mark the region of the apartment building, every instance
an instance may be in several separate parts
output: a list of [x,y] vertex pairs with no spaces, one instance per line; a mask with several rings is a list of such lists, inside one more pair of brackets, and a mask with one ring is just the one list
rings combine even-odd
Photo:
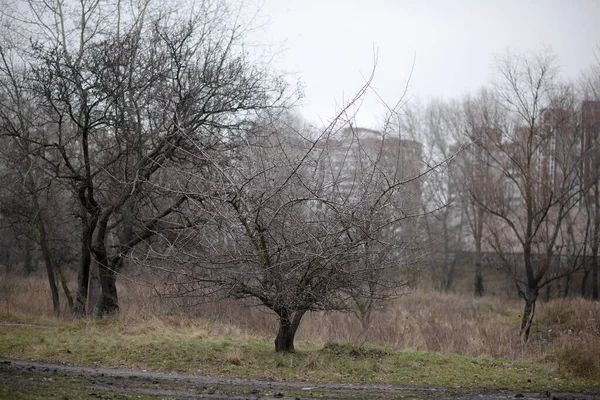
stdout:
[[319,166],[321,178],[326,185],[335,193],[339,201],[357,199],[369,192],[375,193],[392,185],[397,194],[396,199],[398,206],[409,215],[419,214],[421,207],[421,181],[419,177],[421,170],[421,144],[412,140],[401,139],[398,135],[384,134],[379,131],[370,129],[350,126],[333,136],[318,142],[319,154]]

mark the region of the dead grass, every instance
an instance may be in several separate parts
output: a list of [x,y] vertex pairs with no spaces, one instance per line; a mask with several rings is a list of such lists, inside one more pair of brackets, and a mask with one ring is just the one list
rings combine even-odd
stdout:
[[312,371],[321,369],[323,366],[324,362],[324,358],[320,353],[316,352],[311,352],[306,359],[304,366],[307,369]]
[[545,354],[551,360],[556,361],[561,374],[573,377],[600,377],[600,302],[593,302],[577,298],[567,300],[561,299],[545,304],[534,333],[535,340],[545,344]]
[[[433,291],[417,290],[388,306],[386,310],[377,311],[367,332],[362,332],[361,326],[353,315],[334,312],[306,314],[298,332],[297,339],[323,346],[327,343],[373,344],[401,350],[420,351],[476,357],[486,356],[514,360],[537,360],[553,365],[560,374],[570,376],[600,372],[600,304],[578,298],[539,302],[530,344],[522,346],[519,341],[518,332],[522,303],[517,300],[498,296],[479,299],[453,294],[443,294]],[[178,301],[161,298],[139,280],[124,278],[118,284],[122,312],[118,320],[118,328],[123,334],[152,336],[160,335],[166,326],[190,330],[201,321],[205,323],[202,331],[194,330],[196,337],[244,337],[248,335],[257,335],[264,338],[270,346],[277,327],[276,317],[267,310],[256,307],[248,307],[234,301],[225,301],[197,304],[189,299]],[[23,277],[11,275],[2,277],[0,284],[0,312],[23,316],[34,316],[54,322],[47,283],[42,274]],[[244,353],[242,349],[228,348],[225,359],[228,365],[244,365]],[[317,354],[304,361],[308,370],[322,366],[323,354]],[[62,320],[70,320],[69,311],[63,305]],[[83,319],[75,324],[91,323]]]
[[583,344],[568,344],[559,350],[556,354],[556,359],[560,374],[565,376],[589,378],[600,377],[600,355],[597,346],[593,346],[588,343]]
[[238,366],[242,365],[243,361],[243,357],[241,349],[239,347],[235,347],[231,349],[230,349],[225,357],[225,361],[231,364]]
[[483,355],[511,357],[515,356],[515,345],[518,338],[515,331],[518,327],[517,302],[511,302],[497,298],[487,298],[475,301],[463,296],[433,292],[416,291],[404,297],[383,311],[377,311],[366,335],[362,338],[359,326],[351,315],[336,313],[312,315],[305,321],[300,333],[302,337],[325,342],[333,340],[354,342],[358,340],[391,346],[395,348],[408,349],[419,351],[437,351],[476,356]]
[[[0,277],[0,309],[4,312],[52,318],[53,314],[50,291],[47,279],[40,273],[24,276],[16,274],[9,274],[3,273]],[[69,315],[64,297],[61,292],[62,315]]]

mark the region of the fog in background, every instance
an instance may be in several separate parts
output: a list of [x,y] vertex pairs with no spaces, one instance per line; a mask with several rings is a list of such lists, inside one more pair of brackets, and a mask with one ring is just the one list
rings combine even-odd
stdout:
[[[557,54],[565,78],[576,78],[582,70],[595,61],[594,52],[600,44],[600,1],[582,1],[531,0],[527,1],[430,0],[426,1],[390,0],[361,1],[357,0],[265,0],[257,5],[261,8],[256,19],[262,27],[255,34],[257,41],[269,42],[275,52],[274,66],[292,73],[289,79],[302,81],[304,92],[302,113],[309,121],[319,124],[333,118],[335,111],[359,89],[373,69],[375,58],[377,62],[373,87],[386,102],[395,102],[408,84],[408,98],[424,101],[436,97],[447,99],[474,92],[489,82],[492,76],[494,55],[504,53],[509,49],[516,52],[536,51],[547,45]],[[357,118],[358,125],[376,128],[381,124],[384,113],[377,97],[371,93],[363,103]]]

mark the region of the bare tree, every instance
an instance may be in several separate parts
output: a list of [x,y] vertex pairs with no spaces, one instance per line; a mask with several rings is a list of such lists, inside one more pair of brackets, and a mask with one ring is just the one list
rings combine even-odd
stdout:
[[469,235],[473,242],[471,248],[475,249],[475,264],[474,293],[476,297],[482,296],[484,292],[483,272],[484,248],[486,241],[489,213],[485,212],[488,205],[492,207],[502,195],[503,180],[502,175],[497,173],[491,165],[491,158],[486,149],[492,148],[495,143],[501,143],[501,131],[497,128],[502,125],[506,117],[499,106],[491,91],[484,89],[475,97],[467,97],[462,104],[462,111],[463,127],[458,134],[457,141],[460,145],[460,153],[457,155],[453,170],[453,177],[459,188],[461,203],[467,218]]
[[[200,296],[215,295],[244,299],[272,310],[279,317],[279,328],[275,341],[275,351],[294,352],[294,338],[303,316],[310,311],[335,310],[351,311],[356,305],[392,298],[408,284],[406,242],[403,222],[419,211],[418,194],[408,190],[412,181],[418,186],[418,175],[404,175],[400,158],[407,154],[399,138],[368,130],[331,125],[317,136],[306,130],[277,122],[257,125],[245,139],[246,145],[237,151],[238,156],[221,162],[211,170],[221,172],[198,181],[198,193],[213,193],[210,197],[194,198],[192,209],[199,218],[198,225],[183,237],[177,237],[162,248],[165,258],[170,257],[175,247],[176,261],[167,269],[160,263],[168,277],[162,290],[173,296]],[[411,151],[420,151],[412,141]]]
[[551,53],[547,51],[531,56],[523,56],[511,54],[497,58],[499,78],[495,86],[501,102],[508,112],[511,124],[495,127],[502,132],[501,142],[491,137],[486,152],[490,160],[490,165],[504,178],[503,201],[488,202],[474,195],[475,200],[491,215],[489,225],[492,238],[491,244],[506,266],[511,268],[518,290],[525,300],[520,335],[523,343],[528,341],[536,303],[540,289],[563,275],[556,267],[556,248],[564,219],[576,204],[579,194],[577,169],[580,162],[580,137],[575,110],[574,97],[569,87],[560,85],[557,80],[555,62]]
[[[11,50],[9,42],[0,48],[0,91],[3,97],[0,107],[0,159],[2,163],[0,178],[2,182],[2,194],[0,198],[0,212],[18,234],[39,245],[46,269],[51,292],[54,313],[57,317],[60,312],[57,276],[60,280],[70,308],[73,309],[73,299],[67,284],[62,265],[72,253],[68,243],[72,236],[67,234],[65,240],[59,240],[58,227],[63,226],[63,232],[67,232],[72,218],[67,215],[63,218],[57,217],[56,210],[64,209],[61,202],[69,203],[71,199],[61,192],[63,188],[50,180],[43,171],[40,161],[34,153],[39,149],[31,143],[39,138],[40,130],[35,108],[39,104],[26,87],[27,83],[22,76],[13,74],[13,66],[22,60]],[[61,251],[56,251],[57,241],[61,244]]]
[[[585,287],[585,278],[588,253],[590,230],[590,221],[588,208],[581,205],[565,216],[565,220],[561,227],[560,237],[556,248],[557,258],[562,265],[560,267],[566,274],[563,288],[560,280],[557,281],[558,291],[559,295],[566,298],[569,294],[573,276],[575,272],[583,270],[584,274],[583,285]],[[550,288],[548,285],[547,290],[547,298],[550,297]],[[579,202],[585,202],[582,198]]]
[[91,258],[97,260],[102,291],[98,306],[98,315],[118,312],[116,279],[127,255],[139,244],[170,226],[169,220],[188,200],[184,195],[185,179],[169,182],[158,172],[175,164],[187,165],[191,151],[196,154],[194,162],[200,162],[210,152],[227,151],[242,128],[252,119],[254,111],[285,106],[288,92],[282,78],[269,72],[267,67],[251,60],[243,47],[242,39],[247,26],[225,2],[220,1],[186,4],[142,2],[101,4],[98,0],[76,4],[60,1],[44,2],[30,1],[27,13],[5,11],[14,27],[18,26],[34,39],[31,48],[21,48],[25,68],[15,68],[13,72],[26,75],[29,88],[40,102],[38,113],[43,120],[44,134],[32,144],[41,150],[36,155],[44,162],[44,170],[53,178],[65,182],[79,201],[82,225],[80,278],[76,306],[80,313],[85,312]]
[[[461,124],[458,104],[438,101],[429,104],[425,111],[425,120],[422,128],[426,141],[424,159],[428,165],[438,165],[424,184],[422,208],[424,213],[423,221],[425,229],[427,247],[431,249],[428,253],[428,263],[431,269],[432,279],[440,291],[446,292],[451,290],[455,279],[456,267],[463,249],[465,236],[466,214],[460,202],[460,191],[453,176],[454,157],[459,150],[456,139],[461,128]],[[434,213],[427,212],[428,210],[438,210]],[[443,159],[449,162],[440,163]]]
[[584,272],[584,280],[582,286],[582,295],[585,295],[586,282],[590,272],[592,273],[592,299],[599,300],[599,289],[598,272],[600,268],[598,256],[600,248],[600,138],[600,47],[596,51],[597,63],[588,69],[581,77],[582,92],[585,100],[582,106],[582,120],[584,140],[584,156],[583,179],[584,201],[587,212],[588,220],[591,226],[591,233],[589,240],[591,255],[591,262]]

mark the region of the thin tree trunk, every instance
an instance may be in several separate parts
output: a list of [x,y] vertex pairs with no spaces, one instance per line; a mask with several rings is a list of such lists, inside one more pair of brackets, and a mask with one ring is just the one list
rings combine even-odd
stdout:
[[599,300],[599,290],[598,273],[599,267],[597,251],[596,249],[596,253],[592,255],[592,299],[596,301]]
[[480,260],[477,260],[475,265],[476,269],[475,274],[475,297],[482,297],[484,293],[483,279],[482,272],[482,264]]
[[569,292],[571,284],[572,277],[573,273],[569,274],[566,277],[565,285],[563,293],[563,298],[567,298],[569,296]]
[[526,344],[529,340],[532,321],[534,317],[535,313],[535,306],[538,295],[537,289],[533,288],[528,288],[525,294],[525,299],[526,303],[524,309],[520,333],[521,343]]
[[287,310],[278,311],[280,321],[279,330],[275,342],[275,352],[294,352],[294,340],[297,329],[306,310],[299,310],[293,313],[293,317]]
[[54,313],[56,317],[60,316],[60,312],[59,295],[56,280],[54,268],[51,257],[47,242],[47,237],[46,230],[40,215],[38,214],[36,218],[37,220],[40,237],[40,244],[46,268],[48,280],[50,286]]
[[74,312],[74,304],[73,297],[69,289],[67,279],[65,274],[60,264],[56,264],[55,267],[58,274],[59,275],[62,288],[68,303],[69,309],[73,314]]
[[51,251],[48,245],[48,241],[46,229],[44,222],[36,188],[35,180],[31,163],[29,162],[29,158],[27,158],[28,163],[28,168],[26,176],[26,184],[32,195],[31,198],[34,209],[35,220],[39,235],[39,243],[41,248],[51,292],[54,315],[58,318],[60,315],[60,311],[59,294],[56,280],[55,269],[52,260]]
[[598,253],[600,245],[600,183],[595,183],[594,194],[595,211],[594,220],[594,226],[591,250],[592,252],[592,299],[596,301],[599,299],[599,291],[598,272],[599,268]]
[[450,262],[450,252],[448,230],[447,221],[448,217],[445,213],[443,224],[444,249],[443,274],[442,286],[441,288],[444,293],[449,292],[452,286],[453,281],[454,267],[455,260]]
[[24,270],[27,275],[33,272],[34,268],[33,267],[32,256],[31,241],[28,237],[25,240],[25,253],[24,266]]
[[7,249],[5,250],[6,254],[5,265],[7,274],[10,273],[11,269],[11,252]]
[[476,246],[476,250],[475,273],[475,297],[482,297],[484,293],[483,279],[482,270],[482,259],[481,244],[477,242]]
[[[523,253],[525,270],[527,281],[526,291],[523,293],[525,304],[520,332],[520,340],[523,345],[529,341],[530,332],[535,312],[535,306],[537,298],[539,294],[539,278],[536,279],[532,258],[531,242],[527,241],[523,248]],[[527,232],[531,232],[532,228],[531,227],[532,223],[531,218],[529,218]],[[528,238],[533,235],[528,234]]]
[[[598,238],[600,227],[600,218],[595,218],[594,227],[594,236],[591,249],[592,254],[591,261],[592,283],[592,299],[597,301],[599,299],[598,278],[598,272],[599,266],[598,255],[599,247]],[[597,214],[600,210],[596,210]],[[586,278],[587,281],[587,275]]]
[[587,282],[591,269],[588,269],[584,267],[584,274],[582,278],[581,287],[581,297],[584,298],[586,297],[587,291]]

